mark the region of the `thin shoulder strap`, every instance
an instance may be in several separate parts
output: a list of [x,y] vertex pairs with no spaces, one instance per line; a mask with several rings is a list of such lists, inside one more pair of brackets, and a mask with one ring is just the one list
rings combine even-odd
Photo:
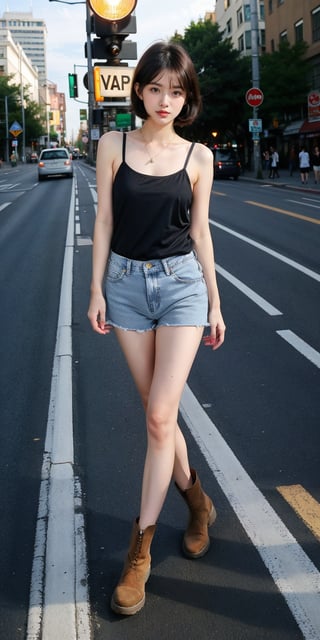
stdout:
[[185,170],[189,161],[191,154],[195,145],[195,142],[191,142],[193,143],[191,144],[189,150],[187,154],[183,168]]
[[122,149],[122,161],[124,164],[125,160],[126,143],[126,134],[127,133],[123,132]]

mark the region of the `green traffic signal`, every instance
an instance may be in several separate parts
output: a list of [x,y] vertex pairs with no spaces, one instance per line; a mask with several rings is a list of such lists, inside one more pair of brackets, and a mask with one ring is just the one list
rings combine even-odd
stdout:
[[78,89],[77,78],[77,74],[73,74],[69,73],[68,75],[69,87],[69,94],[70,98],[77,98],[78,96]]

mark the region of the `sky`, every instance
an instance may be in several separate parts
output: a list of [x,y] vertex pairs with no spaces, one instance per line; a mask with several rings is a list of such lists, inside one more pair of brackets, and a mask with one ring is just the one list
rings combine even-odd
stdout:
[[[65,93],[66,103],[67,137],[77,138],[80,121],[80,108],[86,108],[87,102],[87,92],[83,85],[83,77],[86,71],[86,59],[84,55],[84,44],[86,40],[85,24],[86,12],[85,4],[81,4],[72,6],[47,0],[0,0],[0,8],[1,14],[6,11],[15,11],[32,12],[34,18],[42,19],[46,22],[47,30],[47,69],[48,79],[56,84],[59,92]],[[135,12],[137,21],[137,34],[132,34],[131,39],[137,42],[138,58],[148,46],[157,40],[170,38],[176,30],[182,34],[192,21],[196,22],[205,15],[206,11],[213,11],[215,4],[214,0],[162,0],[158,2],[154,0],[138,0]],[[68,73],[78,73],[79,96],[78,101],[69,98],[68,79]],[[128,63],[134,67],[134,60]]]

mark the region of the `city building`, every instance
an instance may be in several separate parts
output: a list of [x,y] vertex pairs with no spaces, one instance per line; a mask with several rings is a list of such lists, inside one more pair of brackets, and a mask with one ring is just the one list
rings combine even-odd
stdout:
[[57,91],[57,85],[53,83],[48,81],[47,86],[49,94],[50,105],[49,122],[50,126],[50,130],[53,131],[57,134],[59,145],[64,145],[65,140],[66,118],[66,111],[65,94]]
[[47,29],[44,20],[34,18],[32,12],[4,12],[0,21],[0,27],[4,29],[9,29],[13,38],[14,42],[20,44],[26,54],[38,70],[39,78],[39,84],[42,85],[46,83],[47,74],[46,53],[46,43]]
[[314,143],[316,138],[320,139],[320,0],[300,0],[296,2],[285,0],[265,0],[266,42],[266,51],[270,53],[276,51],[281,41],[286,40],[292,45],[299,41],[305,41],[309,46],[305,57],[310,61],[311,69],[311,82],[312,90],[306,98],[306,112],[308,114],[307,119],[290,123],[283,132],[285,138],[299,138],[302,143],[305,139],[312,138]]
[[[44,138],[48,144],[50,136],[50,130],[58,135],[59,142],[64,141],[64,136],[66,117],[66,108],[65,95],[59,92],[56,85],[47,79],[46,43],[47,33],[46,23],[41,19],[35,18],[32,12],[12,12],[6,11],[0,19],[0,30],[10,34],[10,40],[23,50],[25,58],[29,58],[33,67],[37,69],[38,81],[38,89],[33,98],[38,103],[44,106],[46,114],[46,126],[47,134]],[[23,75],[22,77],[23,85],[29,85],[29,82],[25,82]],[[3,73],[10,73],[5,69]]]
[[[243,0],[216,0],[215,19],[220,29],[223,33],[223,37],[230,39],[235,49],[238,49],[242,55],[251,55],[251,15],[250,2]],[[265,6],[263,1],[259,0],[257,3],[260,53],[265,51]]]
[[38,76],[38,71],[32,64],[31,60],[27,56],[22,47],[13,40],[11,33],[7,28],[0,28],[0,75],[12,75],[12,79],[14,84],[22,87],[26,87],[30,98],[33,101],[38,102],[39,91]]

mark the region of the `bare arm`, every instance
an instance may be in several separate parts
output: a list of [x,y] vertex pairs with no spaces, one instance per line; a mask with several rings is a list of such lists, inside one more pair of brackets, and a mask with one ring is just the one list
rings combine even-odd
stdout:
[[193,201],[191,215],[191,226],[190,233],[198,259],[202,267],[208,293],[209,306],[208,317],[208,321],[210,324],[210,334],[209,338],[205,339],[205,343],[216,349],[224,342],[225,326],[221,312],[220,305],[220,300],[215,271],[214,250],[209,225],[208,213],[213,177],[213,163],[212,152],[207,148],[202,145],[197,145],[195,151],[195,159],[197,167],[197,177],[194,183],[193,192]]
[[98,201],[98,206],[96,219],[94,228],[93,241],[92,273],[90,303],[89,304],[88,315],[92,328],[97,332],[101,334],[106,334],[112,328],[105,323],[106,313],[106,303],[103,288],[103,282],[107,261],[109,254],[113,228],[112,197],[113,170],[115,158],[117,157],[119,145],[119,134],[110,133],[103,135],[99,142],[97,157],[96,170]]

